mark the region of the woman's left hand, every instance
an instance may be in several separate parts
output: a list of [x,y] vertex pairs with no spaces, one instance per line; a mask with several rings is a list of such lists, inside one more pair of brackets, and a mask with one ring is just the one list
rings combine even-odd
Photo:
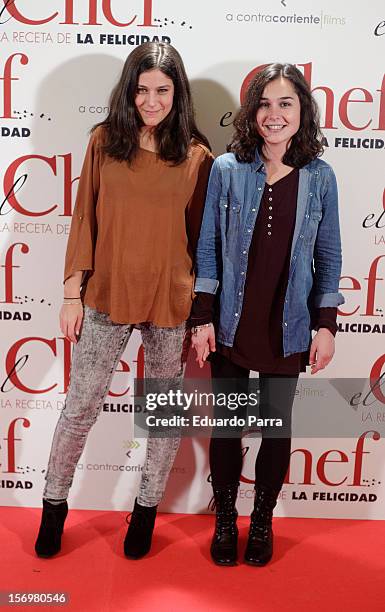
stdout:
[[311,374],[314,374],[323,369],[328,365],[334,356],[335,346],[335,342],[333,334],[326,328],[321,328],[316,334],[312,342],[310,350],[309,363],[311,367]]
[[196,358],[200,368],[203,367],[210,352],[215,352],[216,348],[215,343],[215,332],[214,327],[211,323],[209,326],[204,326],[199,329],[198,333],[192,335],[191,343],[193,348],[195,348],[197,357]]

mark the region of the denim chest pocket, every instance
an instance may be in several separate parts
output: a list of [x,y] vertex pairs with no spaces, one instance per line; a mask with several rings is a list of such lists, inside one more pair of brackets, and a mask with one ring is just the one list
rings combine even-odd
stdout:
[[222,239],[224,240],[226,253],[232,250],[236,244],[240,227],[241,205],[237,202],[227,197],[222,197],[220,200],[220,223]]
[[306,244],[310,245],[314,245],[315,240],[317,235],[319,224],[322,218],[322,209],[314,208],[309,213],[307,229],[305,233],[305,240]]
[[316,208],[318,209],[312,209],[310,212],[310,218],[318,222],[322,219],[322,211],[321,207],[320,209]]

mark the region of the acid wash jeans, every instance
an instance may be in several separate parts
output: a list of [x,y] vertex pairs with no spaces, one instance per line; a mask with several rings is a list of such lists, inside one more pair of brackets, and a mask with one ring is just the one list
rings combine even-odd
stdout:
[[[46,484],[42,498],[55,502],[67,499],[77,464],[84,448],[89,431],[100,413],[115,370],[135,326],[112,323],[108,316],[86,306],[81,335],[74,349],[71,370],[70,384],[64,408],[61,414],[54,434],[46,477]],[[137,326],[140,330],[144,347],[145,359],[145,378],[161,379],[166,378],[178,383],[182,382],[184,370],[182,362],[183,341],[186,327],[184,323],[174,328],[162,328],[149,323],[144,323]],[[151,430],[148,435],[146,458],[142,473],[139,493],[137,499],[139,504],[147,507],[156,506],[161,500],[180,442],[180,437],[151,437]]]

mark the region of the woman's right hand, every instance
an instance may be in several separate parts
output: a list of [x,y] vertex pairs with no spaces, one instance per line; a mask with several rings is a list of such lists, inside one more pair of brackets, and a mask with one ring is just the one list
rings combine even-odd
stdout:
[[215,343],[215,332],[214,327],[211,323],[209,326],[200,327],[198,326],[197,332],[192,334],[191,343],[197,354],[196,360],[198,363],[201,369],[204,365],[206,360],[210,352],[215,352],[216,348]]
[[65,337],[75,344],[77,343],[77,336],[79,336],[83,319],[83,307],[80,296],[80,289],[84,271],[75,271],[65,280],[64,287],[64,302],[61,309],[59,318],[60,320],[60,329]]
[[75,344],[77,343],[77,337],[79,336],[83,318],[83,305],[79,299],[79,305],[75,304],[63,304],[60,313],[60,328],[64,336],[68,339]]

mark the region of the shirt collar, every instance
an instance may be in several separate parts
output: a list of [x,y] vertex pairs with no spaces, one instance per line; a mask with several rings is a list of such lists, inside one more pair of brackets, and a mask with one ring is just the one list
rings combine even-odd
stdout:
[[254,159],[255,166],[255,170],[256,172],[260,171],[264,172],[265,170],[264,164],[261,158],[257,148],[256,147],[255,154],[255,161]]

